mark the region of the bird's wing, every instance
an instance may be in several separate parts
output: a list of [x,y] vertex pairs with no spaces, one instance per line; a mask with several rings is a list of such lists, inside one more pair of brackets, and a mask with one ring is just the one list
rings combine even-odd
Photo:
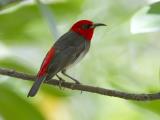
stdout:
[[38,74],[38,76],[42,76],[45,75],[47,76],[46,79],[51,79],[55,74],[69,66],[74,63],[81,54],[82,53],[85,51],[86,45],[86,40],[82,37],[77,34],[78,33],[72,32],[68,32],[61,37],[59,39],[54,45],[51,49],[47,54],[41,66],[40,70]]
[[[72,65],[73,65],[80,61],[85,55],[88,51],[90,47],[90,42],[88,41],[82,36],[73,31],[70,31],[68,32],[61,37],[54,45],[55,49],[57,50],[57,49],[61,51],[62,51],[68,47],[68,46],[72,46],[77,48],[77,49],[76,53],[77,52],[75,59],[72,61]],[[71,67],[71,65],[69,66],[67,67]]]
[[52,60],[47,70],[47,74],[48,74],[46,79],[50,79],[57,73],[62,70],[66,67],[70,65],[71,63],[72,65],[72,60],[73,62],[76,57],[78,53],[77,50],[77,49],[78,48],[74,47],[71,46],[67,48],[62,50],[62,51],[59,52],[55,54],[55,56]]
[[[45,75],[46,75],[47,69],[48,71],[48,66],[50,66],[50,64],[52,61],[56,61],[54,60],[55,58],[55,54],[58,55],[60,51],[64,50],[69,46],[76,43],[79,43],[79,41],[75,42],[75,39],[79,38],[78,37],[78,35],[73,32],[68,32],[65,34],[57,40],[55,44],[48,52],[44,59],[39,71],[37,75],[37,78],[39,78]],[[74,37],[69,37],[72,36]],[[56,49],[56,53],[55,51]],[[71,42],[72,41],[74,42]]]
[[54,58],[55,54],[55,49],[52,47],[48,52],[45,58],[44,59],[40,69],[37,76],[39,78],[45,75],[46,75],[47,70],[49,65],[50,64],[52,59]]

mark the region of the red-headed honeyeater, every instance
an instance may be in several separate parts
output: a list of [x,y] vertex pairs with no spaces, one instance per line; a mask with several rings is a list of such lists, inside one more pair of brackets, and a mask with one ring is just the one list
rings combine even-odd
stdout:
[[44,59],[40,69],[37,75],[36,81],[35,81],[30,90],[27,97],[32,96],[30,97],[35,96],[42,82],[46,80],[50,80],[52,77],[56,76],[58,77],[57,73],[60,72],[61,72],[66,76],[70,78],[76,82],[76,83],[80,83],[77,80],[67,75],[65,71],[72,65],[83,58],[88,51],[90,47],[91,40],[93,35],[94,29],[99,26],[105,26],[105,24],[99,23],[93,23],[92,21],[88,20],[81,20],[73,24],[73,25],[68,32],[63,35],[59,38],[48,52],[45,58]]

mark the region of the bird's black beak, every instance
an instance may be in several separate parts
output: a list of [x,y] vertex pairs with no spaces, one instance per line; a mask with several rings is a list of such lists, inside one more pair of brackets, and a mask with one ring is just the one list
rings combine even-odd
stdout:
[[100,23],[94,23],[92,26],[92,28],[95,28],[99,26],[108,26],[106,24]]

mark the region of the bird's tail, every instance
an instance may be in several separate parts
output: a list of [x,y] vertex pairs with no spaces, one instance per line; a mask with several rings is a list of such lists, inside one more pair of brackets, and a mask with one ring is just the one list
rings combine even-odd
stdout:
[[42,76],[42,77],[37,78],[35,82],[33,84],[27,96],[27,97],[31,97],[35,96],[37,92],[40,87],[41,83],[46,79],[46,76]]

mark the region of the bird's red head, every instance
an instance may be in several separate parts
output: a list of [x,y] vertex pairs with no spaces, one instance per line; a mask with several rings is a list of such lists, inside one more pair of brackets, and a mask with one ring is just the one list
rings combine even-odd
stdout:
[[93,35],[94,29],[98,26],[105,26],[105,24],[97,23],[94,24],[92,21],[86,20],[81,20],[77,22],[71,27],[71,30],[83,36],[86,40],[91,41]]

